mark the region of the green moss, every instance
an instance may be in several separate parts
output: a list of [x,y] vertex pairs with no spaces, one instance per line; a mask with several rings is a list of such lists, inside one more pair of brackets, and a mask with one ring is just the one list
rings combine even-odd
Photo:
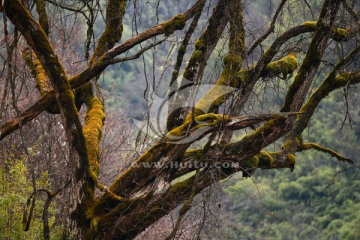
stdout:
[[126,0],[111,0],[107,1],[106,12],[109,16],[106,16],[106,26],[104,31],[100,37],[97,44],[92,57],[89,63],[90,66],[94,64],[100,56],[110,49],[121,39],[123,30],[122,20],[125,13],[126,4]]
[[183,124],[177,127],[170,131],[167,135],[168,137],[172,136],[176,136],[177,137],[185,135],[188,130],[189,130],[189,125],[192,123],[191,118],[190,120],[186,120]]
[[229,119],[231,118],[226,115],[210,113],[206,114],[204,114],[196,117],[195,120],[197,122],[209,122],[227,120],[231,120]]
[[244,57],[246,52],[245,47],[245,31],[244,26],[243,7],[241,1],[237,1],[232,10],[229,14],[230,14],[230,19],[229,17],[230,25],[230,31],[229,48],[229,52]]
[[240,82],[242,88],[245,88],[248,84],[250,81],[250,77],[254,69],[255,68],[251,68],[249,69],[244,69],[239,71],[237,75],[238,78]]
[[[217,33],[219,21],[223,18],[224,14],[224,10],[226,5],[225,1],[224,3],[219,3],[215,9],[214,8],[213,13],[209,20],[209,23],[206,30],[205,31],[195,42],[195,49],[201,51],[205,53],[208,45],[210,45],[215,44],[218,40],[218,33]],[[192,55],[187,66],[186,67],[183,75],[187,80],[192,81],[193,81],[197,71],[197,67],[201,59],[199,58],[195,59]]]
[[184,158],[190,157],[196,161],[197,160],[202,160],[203,152],[203,150],[201,149],[189,149],[191,150],[187,150],[184,155]]
[[[345,28],[347,29],[341,28],[335,28],[335,26],[332,30],[332,38],[336,41],[347,41],[350,37],[351,33],[350,35],[351,29],[349,28]],[[317,22],[315,21],[308,21],[301,24],[303,26],[307,26],[311,28],[312,29],[316,29]]]
[[199,61],[201,61],[203,58],[203,52],[200,50],[195,50],[192,54],[192,59]]
[[196,103],[195,108],[193,115],[198,116],[205,113],[200,110],[205,109],[209,109],[208,113],[209,112],[213,112],[223,103],[226,98],[228,93],[228,89],[224,88],[218,87],[219,85],[237,87],[238,85],[239,80],[237,76],[237,71],[235,67],[229,67],[229,64],[228,67],[225,67],[218,80],[214,86]]
[[230,66],[235,69],[238,70],[241,68],[242,63],[242,59],[239,55],[230,53],[224,57],[223,62],[226,68]]
[[189,62],[185,70],[183,75],[186,79],[191,80],[195,77],[195,75],[197,68],[198,63],[202,60],[204,56],[202,51],[200,50],[194,50],[190,58]]
[[186,78],[188,80],[192,80],[195,75],[194,72],[194,70],[189,70],[191,69],[187,67],[184,72],[183,74],[184,78]]
[[194,181],[195,175],[191,177],[190,177],[183,181],[175,183],[175,184],[171,186],[170,191],[172,194],[175,193],[183,192],[187,190],[191,190],[192,186]]
[[274,159],[267,151],[260,151],[259,156],[258,154],[259,158],[260,162],[261,160],[261,165],[264,165],[269,167],[270,169],[273,164],[275,160]]
[[195,42],[195,48],[198,50],[204,51],[206,50],[206,46],[205,42],[201,39],[197,39]]
[[184,28],[186,23],[185,18],[183,14],[178,14],[171,19],[163,23],[164,31],[165,36],[169,36],[176,30],[180,30]]
[[287,75],[293,73],[297,67],[298,63],[297,61],[296,54],[295,53],[291,53],[287,55],[276,61],[269,63],[266,69],[267,74],[266,75],[271,77],[274,76],[279,76],[281,73],[285,79]]

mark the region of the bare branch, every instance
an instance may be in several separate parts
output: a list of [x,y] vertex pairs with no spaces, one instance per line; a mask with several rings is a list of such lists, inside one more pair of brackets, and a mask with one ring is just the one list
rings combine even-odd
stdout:
[[273,32],[274,32],[275,26],[276,21],[287,0],[282,0],[277,9],[271,22],[269,29],[258,39],[255,42],[250,48],[247,52],[246,55],[249,56],[259,45],[260,44]]

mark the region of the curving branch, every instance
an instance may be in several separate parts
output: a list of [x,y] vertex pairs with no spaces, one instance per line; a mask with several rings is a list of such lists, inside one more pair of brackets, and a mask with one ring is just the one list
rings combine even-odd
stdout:
[[350,159],[345,157],[333,150],[322,146],[318,144],[310,142],[306,142],[308,143],[302,143],[299,147],[298,151],[310,150],[313,149],[322,152],[327,153],[336,158],[340,161],[345,161],[350,163],[354,165],[354,162]]

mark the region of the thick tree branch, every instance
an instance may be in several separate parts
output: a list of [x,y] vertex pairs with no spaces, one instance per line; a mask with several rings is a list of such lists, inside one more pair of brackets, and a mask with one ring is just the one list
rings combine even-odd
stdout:
[[281,110],[281,111],[285,112],[290,111],[298,111],[301,107],[311,84],[315,76],[317,70],[319,66],[326,47],[326,44],[332,32],[332,28],[341,0],[332,1],[326,0],[322,8],[319,19],[317,23],[315,33],[313,37],[309,47],[307,53],[299,70],[295,78],[293,83],[291,84],[286,96],[284,105]]
[[338,62],[320,85],[312,94],[303,106],[300,111],[306,113],[297,120],[296,126],[294,130],[294,134],[299,137],[306,127],[307,127],[311,117],[314,113],[316,108],[319,104],[321,100],[328,96],[329,93],[339,88],[344,87],[349,84],[355,84],[360,82],[360,72],[344,72],[337,76],[336,75],[338,71],[356,57],[360,51],[360,45],[347,56],[343,59]]
[[[174,136],[187,136],[201,128],[205,129],[202,134],[191,139],[185,143],[179,144],[170,143],[167,139],[157,143],[134,162],[134,164],[118,177],[109,188],[110,191],[121,196],[134,199],[146,196],[152,191],[146,188],[147,185],[154,182],[157,176],[162,172],[166,171],[168,164],[175,164],[178,159],[182,157],[184,151],[195,141],[208,133],[224,129],[242,129],[250,126],[254,124],[273,119],[286,119],[300,113],[265,114],[252,115],[230,118],[225,115],[209,113],[195,117],[195,122],[190,121],[186,122],[181,126],[169,132],[168,136],[170,140]],[[100,215],[119,204],[119,202],[103,194],[95,203],[92,214],[96,215]],[[162,168],[149,168],[148,165],[157,163],[161,163]]]
[[37,56],[52,84],[56,93],[56,98],[61,114],[63,124],[69,144],[70,156],[72,161],[74,178],[73,179],[73,186],[76,186],[75,189],[80,189],[72,196],[78,204],[73,207],[77,212],[77,217],[83,220],[78,222],[79,223],[86,225],[86,219],[84,210],[84,206],[88,205],[93,199],[93,185],[91,177],[89,174],[89,164],[87,156],[85,141],[82,128],[74,102],[74,97],[65,72],[56,55],[46,35],[39,24],[34,20],[30,14],[18,0],[5,1],[5,11],[6,15],[20,31]]
[[[20,123],[24,125],[28,123],[35,118],[41,113],[46,110],[50,110],[53,114],[52,106],[56,106],[56,96],[54,90],[50,90],[50,91],[44,94],[37,102],[32,105],[27,109],[20,114],[20,117],[16,117],[10,120],[1,126],[0,137],[0,141],[13,132],[19,129]],[[163,41],[159,41],[144,48],[136,54],[132,56],[121,58],[117,58],[106,61],[106,64],[110,65],[121,62],[127,61],[138,58],[142,54],[146,51],[150,49],[154,46],[161,43]],[[71,84],[72,83],[70,80],[70,87],[75,88],[75,86]]]

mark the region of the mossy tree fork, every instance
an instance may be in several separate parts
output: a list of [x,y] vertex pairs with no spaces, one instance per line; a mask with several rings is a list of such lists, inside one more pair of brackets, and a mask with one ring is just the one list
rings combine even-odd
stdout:
[[[179,112],[171,113],[168,120],[169,134],[184,136],[201,127],[207,126],[209,130],[189,143],[177,144],[165,139],[156,143],[138,158],[136,162],[160,162],[165,165],[163,169],[154,168],[130,167],[119,175],[110,187],[105,187],[98,181],[100,141],[105,114],[103,96],[97,84],[98,77],[109,65],[132,59],[118,57],[139,44],[160,35],[168,37],[187,26],[189,20],[194,19],[180,48],[173,76],[177,77],[181,64],[185,62],[184,55],[191,36],[197,26],[199,17],[204,9],[206,0],[197,0],[188,10],[133,37],[116,46],[122,37],[122,24],[126,11],[127,0],[107,0],[105,29],[98,41],[86,69],[74,76],[67,76],[48,38],[49,29],[45,1],[39,0],[35,1],[39,18],[37,21],[20,0],[5,0],[2,10],[26,40],[28,47],[23,56],[35,79],[41,98],[19,116],[2,125],[0,140],[45,111],[60,115],[68,141],[73,168],[71,185],[72,203],[71,215],[72,229],[81,239],[131,239],[175,208],[182,205],[179,218],[188,210],[195,195],[216,182],[240,171],[248,177],[257,169],[294,168],[296,152],[311,149],[323,151],[342,161],[353,161],[332,150],[314,143],[304,143],[301,136],[321,100],[334,90],[360,82],[360,71],[344,71],[345,67],[359,54],[360,46],[356,47],[337,62],[332,71],[311,94],[309,90],[330,41],[346,43],[357,35],[358,25],[344,29],[334,26],[342,1],[345,9],[350,9],[345,0],[324,0],[317,22],[310,21],[289,29],[275,39],[272,44],[259,58],[253,67],[244,68],[244,59],[272,33],[277,17],[287,1],[281,1],[271,25],[271,29],[251,46],[245,44],[245,26],[242,3],[238,0],[222,0],[217,3],[204,30],[195,43],[195,48],[184,71],[184,77],[196,84],[200,83],[207,61],[227,26],[230,30],[228,45],[228,52],[223,61],[223,68],[214,87],[207,92],[183,118]],[[250,98],[256,84],[262,79],[272,77],[286,78],[290,74],[296,74],[284,98],[284,103],[278,114],[239,115]],[[275,60],[276,55],[288,40],[311,31],[311,40],[303,60],[299,60],[295,52],[288,53]],[[219,108],[230,98],[230,94],[222,94],[216,86],[230,86],[240,90],[227,115],[219,114]],[[176,162],[205,162],[214,164],[200,170],[190,168],[166,169],[167,165]],[[234,130],[245,128],[259,123],[263,125],[235,142],[229,143]],[[287,139],[277,152],[264,151],[265,147],[277,141],[283,137]],[[208,136],[212,136],[203,148],[189,149],[191,143]],[[237,168],[214,168],[216,162],[239,163]],[[78,110],[84,103],[87,108],[84,127],[80,122]],[[196,174],[176,183],[170,183],[193,170]],[[102,196],[95,198],[95,188],[102,190]],[[158,43],[142,50],[135,58]],[[169,237],[175,236],[175,228]],[[350,14],[358,18],[353,10]],[[216,100],[211,96],[222,96]],[[210,109],[205,113],[200,109]],[[49,79],[51,87],[46,84]]]

